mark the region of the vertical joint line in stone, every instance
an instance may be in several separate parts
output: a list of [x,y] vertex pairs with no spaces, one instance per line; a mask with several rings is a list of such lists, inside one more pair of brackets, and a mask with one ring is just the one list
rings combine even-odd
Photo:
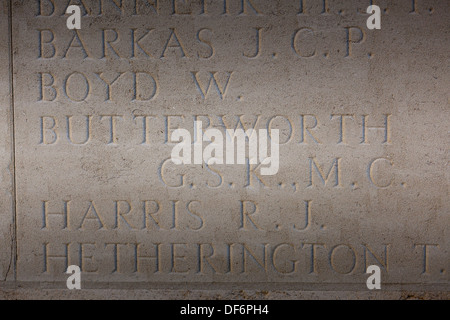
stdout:
[[[12,21],[13,17],[12,0],[8,0],[8,12],[9,44],[9,68],[10,76],[9,74],[10,88],[10,107],[11,123],[10,127],[11,145],[11,163],[12,187],[12,197],[13,233],[13,237],[11,254],[10,269],[12,264],[13,264],[14,276],[14,281],[17,281],[17,260],[18,256],[17,243],[17,204],[16,194],[17,196],[16,187],[16,171],[15,154],[16,150],[15,141],[15,136],[14,91],[14,61],[13,36],[12,32],[13,28]],[[6,276],[9,274],[9,269]]]

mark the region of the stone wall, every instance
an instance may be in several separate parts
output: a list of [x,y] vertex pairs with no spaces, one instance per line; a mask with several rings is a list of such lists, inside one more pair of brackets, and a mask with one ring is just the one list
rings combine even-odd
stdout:
[[[0,163],[0,298],[48,297],[113,298],[136,296],[151,298],[406,298],[410,297],[449,298],[449,168],[450,2],[443,0],[425,1],[253,0],[122,0],[51,1],[2,0],[0,16],[2,61],[0,95],[1,120]],[[245,130],[251,142],[259,141],[257,157],[228,158],[230,131]],[[192,150],[192,164],[177,165],[170,157],[181,141],[174,138],[178,128],[190,135],[182,154]],[[279,137],[279,168],[266,175],[262,143],[272,144]],[[67,269],[71,264],[81,268],[83,290],[75,292],[66,289]],[[66,24],[68,4],[81,7],[81,29],[69,30]],[[366,8],[373,3],[381,8],[381,29],[368,29]],[[369,265],[377,265],[381,272],[381,290],[370,291],[366,285]],[[206,161],[210,149],[217,162]]]

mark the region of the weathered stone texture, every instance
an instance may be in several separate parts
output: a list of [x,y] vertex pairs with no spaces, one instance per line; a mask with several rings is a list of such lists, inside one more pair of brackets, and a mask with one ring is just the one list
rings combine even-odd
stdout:
[[[64,1],[13,1],[14,98],[16,159],[17,273],[18,282],[56,284],[64,288],[68,264],[82,267],[84,284],[93,288],[136,288],[140,285],[202,283],[202,290],[221,290],[220,284],[250,283],[263,287],[271,284],[292,289],[366,291],[367,265],[375,264],[381,267],[383,289],[448,292],[449,252],[449,86],[450,10],[448,1],[376,1],[382,10],[382,30],[369,30],[366,26],[368,1],[226,1],[206,1],[206,8],[198,1],[160,1],[158,7],[146,1],[84,1],[81,31],[67,30]],[[173,146],[170,133],[181,127],[193,133],[195,120],[202,121],[204,129],[280,129],[280,169],[275,176],[262,176],[257,165],[175,165],[169,160]],[[1,254],[0,272],[4,275],[10,258],[11,190],[10,156],[11,138],[2,139],[1,176],[2,242],[7,244]],[[1,108],[9,115],[8,68],[2,71]],[[12,119],[5,117],[0,124],[3,136],[8,137]],[[8,43],[6,19],[1,19],[2,43]]]

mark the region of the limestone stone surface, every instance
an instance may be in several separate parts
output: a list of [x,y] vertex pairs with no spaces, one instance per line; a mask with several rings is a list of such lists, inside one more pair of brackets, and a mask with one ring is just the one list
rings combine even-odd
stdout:
[[10,85],[11,81],[10,76],[11,72],[10,49],[9,14],[9,7],[7,2],[3,1],[0,6],[0,40],[1,46],[0,50],[2,67],[0,71],[0,78],[1,82],[0,89],[0,111],[2,115],[0,122],[0,134],[2,138],[0,141],[0,249],[0,287],[4,281],[14,279],[15,258],[14,241],[14,216],[13,212],[14,204],[13,188],[14,174],[14,165],[12,161],[12,124],[11,101],[12,94]]
[[[81,266],[83,288],[137,290],[149,288],[199,290],[225,290],[228,286],[280,292],[319,291],[366,292],[367,266],[380,266],[382,290],[449,291],[449,159],[450,9],[448,1],[376,1],[381,8],[381,30],[369,30],[366,25],[368,1],[269,1],[265,0],[193,1],[69,1],[82,7],[81,30],[67,29],[66,1],[12,1],[17,240],[16,283],[64,290],[68,265]],[[279,171],[274,175],[261,175],[261,164],[206,164],[176,165],[169,159],[176,143],[170,138],[175,129],[187,129],[195,140],[194,121],[202,121],[203,130],[214,128],[225,134],[227,129],[279,129],[280,136]],[[9,203],[2,211],[2,222],[11,220]],[[8,92],[2,95],[2,108],[8,110]],[[11,254],[1,253],[3,270]],[[8,222],[2,224],[2,232],[9,230]],[[6,118],[0,128],[9,128]],[[8,168],[9,154],[3,164]],[[4,70],[4,84],[9,77]]]

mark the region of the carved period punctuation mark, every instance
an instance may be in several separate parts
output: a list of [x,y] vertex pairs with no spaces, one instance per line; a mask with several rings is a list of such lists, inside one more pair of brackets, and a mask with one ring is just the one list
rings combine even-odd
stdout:
[[81,10],[79,6],[75,5],[72,5],[67,8],[66,13],[67,14],[71,14],[71,15],[67,20],[67,28],[70,30],[76,29],[79,30],[81,29]]

